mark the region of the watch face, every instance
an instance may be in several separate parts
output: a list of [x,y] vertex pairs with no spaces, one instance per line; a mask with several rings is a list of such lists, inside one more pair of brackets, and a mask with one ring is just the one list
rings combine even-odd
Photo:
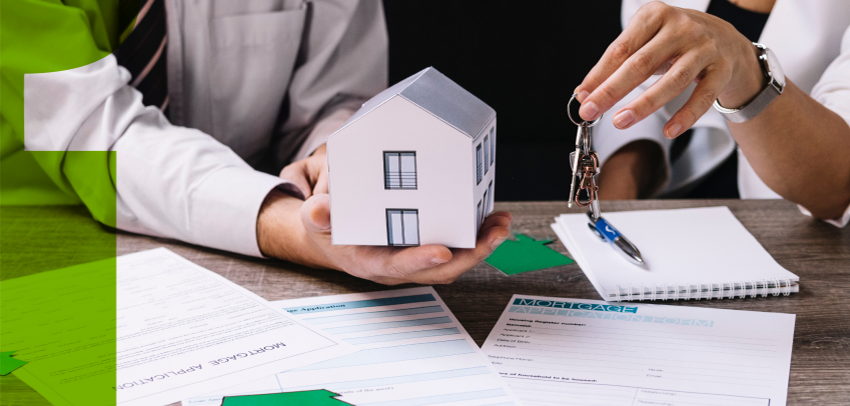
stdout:
[[776,56],[773,51],[766,47],[765,51],[767,67],[773,80],[774,80],[778,83],[780,87],[784,89],[786,82],[784,73],[780,64]]

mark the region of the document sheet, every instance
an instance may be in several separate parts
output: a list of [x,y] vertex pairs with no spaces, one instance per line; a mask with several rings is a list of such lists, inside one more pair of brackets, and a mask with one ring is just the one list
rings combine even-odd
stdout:
[[624,303],[611,304],[601,301],[514,295],[482,347],[493,364],[526,406],[553,405],[596,405],[619,406],[655,405],[674,406],[782,406],[786,404],[795,315],[702,308]]
[[[256,295],[218,275],[195,264],[164,248],[117,257],[117,270],[117,319],[111,328],[90,331],[92,335],[103,338],[92,342],[104,342],[115,347],[117,358],[107,361],[111,366],[93,358],[87,365],[63,365],[61,369],[46,370],[39,365],[51,365],[43,357],[67,357],[70,352],[87,351],[86,344],[61,342],[62,331],[57,330],[45,335],[43,342],[20,342],[13,345],[24,351],[39,354],[21,378],[26,382],[30,382],[54,404],[71,405],[89,405],[73,389],[80,381],[117,367],[117,382],[103,389],[116,394],[118,405],[127,406],[168,404],[190,396],[270,374],[323,361],[357,351],[353,346],[306,326],[289,314]],[[44,297],[43,306],[59,308],[77,300],[86,300],[93,292],[70,291],[54,297]],[[38,278],[24,277],[14,282],[18,289],[38,292]],[[64,351],[45,355],[39,348],[62,346]],[[70,322],[64,329],[86,329],[92,327]],[[15,336],[4,336],[12,345]],[[33,275],[62,277],[60,269],[56,275]]]
[[646,263],[642,268],[632,264],[589,230],[586,214],[563,214],[556,219],[553,229],[604,300],[625,300],[711,298],[788,294],[799,291],[798,276],[781,267],[737,219],[727,207],[702,208],[606,213],[603,217],[639,248]]
[[277,306],[302,317],[305,322],[359,348],[359,352],[332,360],[282,373],[251,383],[183,401],[183,406],[205,406],[220,405],[224,395],[231,396],[324,389],[341,394],[340,400],[359,406],[422,405],[438,404],[442,406],[471,405],[518,405],[515,397],[431,286],[380,292],[319,297],[273,302]]

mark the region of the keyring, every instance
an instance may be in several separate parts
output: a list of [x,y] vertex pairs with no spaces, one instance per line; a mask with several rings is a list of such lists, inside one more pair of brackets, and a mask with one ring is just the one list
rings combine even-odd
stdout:
[[588,122],[584,120],[581,120],[581,123],[575,121],[571,115],[571,111],[570,107],[572,102],[575,100],[577,95],[574,93],[569,100],[566,108],[568,116],[571,122],[578,126],[585,126],[590,127],[595,125],[601,120],[602,116],[601,114],[598,118],[591,122]]

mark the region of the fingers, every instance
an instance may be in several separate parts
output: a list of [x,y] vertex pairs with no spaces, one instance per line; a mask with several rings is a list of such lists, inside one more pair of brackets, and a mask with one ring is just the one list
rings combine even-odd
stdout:
[[313,190],[313,194],[325,194],[329,193],[328,177],[327,170],[327,166],[325,162],[322,162],[322,167],[318,169],[318,176],[315,182]]
[[329,195],[325,194],[316,194],[305,201],[301,208],[301,219],[305,229],[309,232],[323,234],[330,234],[331,230],[330,215],[330,208]]
[[417,281],[417,273],[445,264],[451,261],[453,257],[452,253],[447,247],[439,245],[426,245],[422,246],[406,248],[393,251],[386,259],[384,267],[387,276],[394,278],[410,281]]
[[298,161],[284,167],[279,176],[281,178],[293,183],[299,188],[306,199],[312,196],[312,189],[309,179],[309,174],[307,170],[307,162],[303,161]]
[[677,137],[689,128],[693,126],[700,117],[709,109],[728,83],[731,73],[709,69],[705,75],[698,83],[691,96],[685,104],[668,122],[665,126],[664,131],[665,137],[672,139]]
[[[655,36],[660,29],[664,18],[670,7],[658,2],[652,2],[641,7],[618,38],[608,47],[603,55],[576,90],[578,101],[582,103],[582,108],[579,113],[583,119],[589,120],[595,119],[601,111],[595,100],[586,101],[603,83],[640,49]],[[661,65],[662,61],[656,68]]]
[[[480,230],[475,249],[452,249],[439,245],[427,245],[406,248],[366,246],[345,246],[337,248],[337,256],[343,257],[343,266],[335,266],[355,276],[390,285],[405,283],[436,284],[451,283],[471,268],[485,259],[509,236],[509,228],[512,218],[510,214],[505,212],[495,212],[486,219]],[[316,195],[306,201],[302,210],[303,221],[309,229],[315,231],[318,226],[310,224],[320,222],[316,218],[315,212],[322,212],[327,209],[325,195]],[[330,231],[322,229],[318,232]]]
[[616,128],[623,129],[627,128],[640,121],[664,106],[688,88],[697,78],[703,70],[705,62],[699,52],[691,52],[679,58],[657,82],[615,114],[612,120]]
[[677,41],[671,41],[663,36],[658,36],[634,54],[607,79],[588,96],[580,111],[583,118],[592,120],[613,107],[617,102],[625,97],[650,77],[672,57],[678,47]]
[[485,259],[504,241],[510,236],[509,228],[512,216],[506,212],[496,212],[487,217],[481,228],[475,249],[461,249],[455,250],[452,260],[445,264],[417,272],[410,275],[410,280],[417,283],[426,284],[444,284],[453,282],[464,273]]

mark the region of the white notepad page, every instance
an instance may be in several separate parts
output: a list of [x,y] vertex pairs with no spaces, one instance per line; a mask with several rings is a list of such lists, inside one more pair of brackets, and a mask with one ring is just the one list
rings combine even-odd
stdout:
[[603,217],[640,249],[646,264],[643,268],[632,264],[589,230],[587,216],[583,214],[564,214],[558,217],[552,227],[604,300],[637,300],[738,297],[748,295],[787,294],[798,291],[799,277],[780,266],[726,207],[701,208],[605,213]]
[[639,406],[644,405],[685,406],[782,406],[786,405],[795,319],[795,315],[787,314],[628,303],[613,304],[600,301],[514,295],[482,347],[499,372],[526,406],[573,405]]
[[317,297],[280,301],[272,303],[302,318],[304,322],[360,349],[357,353],[261,379],[254,382],[183,401],[183,406],[219,406],[222,402],[222,395],[231,396],[324,389],[340,394],[339,400],[356,405],[376,405],[505,406],[520,405],[514,395],[432,287]]

